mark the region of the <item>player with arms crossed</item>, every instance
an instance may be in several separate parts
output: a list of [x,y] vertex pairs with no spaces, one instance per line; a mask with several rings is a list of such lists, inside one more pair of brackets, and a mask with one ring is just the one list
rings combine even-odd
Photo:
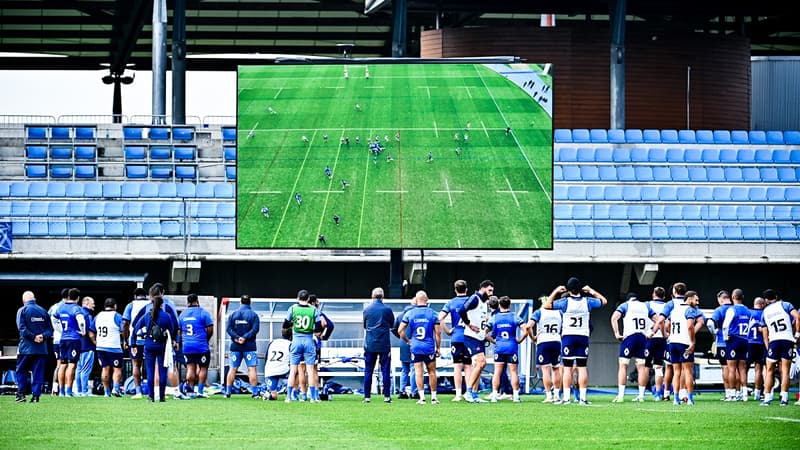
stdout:
[[[697,312],[694,307],[699,303],[699,297],[695,291],[686,291],[685,298],[677,296],[667,303],[655,322],[654,327],[659,326],[663,320],[666,320],[665,332],[667,333],[668,349],[673,372],[672,377],[673,392],[675,393],[674,404],[679,406],[682,400],[681,387],[684,377],[689,377],[686,388],[687,392],[687,404],[693,405],[693,369],[695,342],[695,321]],[[679,292],[684,283],[676,283],[673,292]]]
[[498,402],[501,376],[508,365],[513,394],[512,400],[516,403],[520,402],[519,391],[518,358],[519,343],[525,340],[528,334],[523,332],[518,336],[517,330],[524,324],[523,320],[511,311],[511,299],[507,296],[500,296],[499,301],[499,311],[491,317],[487,327],[489,331],[488,338],[495,343],[494,361],[494,372],[492,382],[491,402]]
[[780,399],[780,406],[788,406],[788,391],[791,379],[789,373],[795,350],[795,342],[800,336],[800,315],[792,304],[778,299],[778,293],[772,289],[768,289],[762,294],[768,305],[763,310],[760,326],[767,351],[766,363],[765,397],[760,406],[769,406],[773,399],[772,389],[774,381],[776,363],[780,363],[780,376],[781,380]]
[[[438,316],[443,332],[450,336],[451,346],[451,356],[453,360],[455,396],[452,401],[457,402],[462,400],[462,373],[463,371],[468,381],[470,378],[472,361],[468,352],[464,344],[464,332],[465,326],[459,315],[458,310],[469,297],[467,294],[467,282],[463,280],[457,280],[454,284],[455,296],[444,305]],[[445,319],[449,314],[450,318],[451,328],[446,324]]]
[[[424,381],[423,369],[427,367],[432,404],[439,404],[437,393],[436,359],[439,355],[441,340],[439,319],[435,311],[428,306],[428,297],[425,291],[418,291],[415,296],[416,306],[405,314],[398,329],[398,333],[404,341],[409,343],[415,368],[415,375],[419,396],[418,404],[425,404]],[[407,337],[406,330],[409,326],[411,330],[411,338]]]
[[[649,380],[649,371],[645,364],[646,360],[647,322],[655,314],[650,308],[647,303],[641,302],[636,294],[631,292],[627,295],[628,300],[617,307],[611,318],[611,325],[617,340],[621,342],[619,358],[618,383],[618,394],[611,402],[618,403],[623,402],[628,367],[632,358],[638,373],[638,396],[631,400],[637,402],[643,402],[645,389]],[[623,319],[623,335],[619,331],[619,318]]]
[[[573,366],[577,368],[578,373],[579,395],[578,405],[589,405],[586,396],[588,381],[588,371],[587,367],[589,346],[589,336],[590,332],[589,323],[591,310],[604,306],[607,302],[606,298],[589,286],[580,287],[580,281],[573,276],[568,281],[566,286],[559,286],[554,289],[544,307],[548,309],[554,309],[562,311],[562,361],[564,366],[563,381],[564,394],[562,404],[569,404],[570,400]],[[568,295],[564,298],[559,300],[555,299],[566,292]]]
[[726,343],[727,355],[727,362],[732,384],[731,388],[738,391],[734,398],[740,401],[747,401],[748,395],[747,391],[748,351],[748,339],[750,324],[750,310],[743,304],[744,296],[742,289],[733,289],[732,294],[733,305],[727,311],[722,325],[723,337]]
[[183,361],[187,369],[186,380],[190,388],[190,392],[194,392],[196,386],[198,396],[208,398],[204,391],[210,360],[210,349],[209,342],[213,334],[214,324],[210,314],[199,305],[199,300],[196,294],[192,293],[187,296],[187,307],[181,314],[179,318],[179,332],[181,340]]
[[123,351],[122,344],[125,340],[123,336],[123,317],[116,311],[117,305],[115,298],[107,298],[104,302],[104,309],[95,318],[96,342],[98,359],[102,369],[101,376],[106,397],[122,397],[123,393],[120,386],[123,366]]
[[[542,306],[532,314],[526,326],[529,334],[536,344],[536,363],[541,368],[545,394],[544,403],[561,404],[561,399],[562,375],[560,358],[561,352],[562,311],[558,310],[547,309]],[[543,305],[548,301],[548,297],[544,296],[539,299]]]

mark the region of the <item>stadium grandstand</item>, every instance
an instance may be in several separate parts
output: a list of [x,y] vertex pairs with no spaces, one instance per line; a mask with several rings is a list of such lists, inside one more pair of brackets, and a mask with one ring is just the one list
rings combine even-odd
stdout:
[[[62,287],[75,287],[99,300],[110,296],[129,304],[134,288],[164,282],[168,294],[182,301],[189,292],[199,294],[217,322],[216,336],[223,334],[222,300],[246,294],[285,306],[304,288],[342,308],[348,346],[358,348],[361,329],[357,317],[374,286],[385,286],[388,299],[407,299],[423,288],[433,300],[451,298],[454,279],[466,279],[472,291],[482,279],[494,280],[497,294],[509,296],[522,308],[575,275],[608,297],[610,305],[593,313],[591,384],[616,385],[618,346],[608,320],[630,290],[648,297],[653,288],[681,281],[700,294],[701,308],[714,309],[718,290],[743,288],[748,302],[769,287],[798,306],[800,290],[794,283],[800,257],[800,44],[791,2],[647,1],[367,1],[336,0],[198,1],[3,1],[0,5],[0,64],[1,70],[87,69],[110,68],[106,83],[116,86],[107,113],[93,116],[0,115],[0,282],[7,296],[0,323],[3,356],[14,354],[18,337],[13,318],[22,291],[33,290],[45,308],[58,301]],[[247,136],[232,116],[194,116],[186,108],[180,81],[173,81],[173,104],[167,109],[165,82],[167,68],[179,77],[186,71],[234,70],[241,64],[274,64],[276,55],[340,58],[514,56],[530,62],[553,62],[552,250],[367,249],[236,249],[237,148]],[[118,91],[132,80],[132,67],[155,74],[153,114],[128,117]],[[213,369],[223,371],[225,341],[218,341]],[[713,338],[704,330],[697,353],[708,352]],[[483,211],[463,211],[464,215],[491,214],[491,204]],[[153,3],[168,8],[164,15],[153,14]],[[60,58],[39,58],[37,54],[64,55]]]

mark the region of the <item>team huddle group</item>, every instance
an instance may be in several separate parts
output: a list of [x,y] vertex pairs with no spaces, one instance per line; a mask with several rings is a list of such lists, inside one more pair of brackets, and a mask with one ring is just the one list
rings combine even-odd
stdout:
[[[606,297],[572,277],[565,285],[556,287],[526,322],[512,311],[510,297],[494,297],[494,282],[485,279],[470,296],[465,280],[454,282],[455,295],[438,313],[429,306],[427,293],[419,290],[410,303],[397,317],[383,301],[383,289],[372,290],[372,302],[363,310],[364,342],[364,402],[371,402],[373,369],[380,364],[384,402],[391,403],[391,333],[402,339],[400,397],[408,397],[414,390],[419,404],[426,404],[424,375],[427,370],[431,404],[438,404],[436,364],[441,351],[442,332],[450,336],[456,401],[487,402],[478,396],[481,374],[486,364],[486,345],[494,344],[494,373],[489,401],[499,401],[501,380],[508,369],[514,402],[519,402],[518,345],[529,337],[536,343],[536,362],[541,370],[545,389],[545,403],[570,404],[574,371],[577,375],[577,404],[587,404],[589,338],[592,331],[590,312],[607,304]],[[78,289],[64,290],[62,300],[46,311],[37,305],[32,292],[25,292],[17,318],[20,340],[17,364],[18,401],[26,402],[26,393],[32,393],[32,403],[40,400],[48,340],[52,337],[58,361],[53,383],[55,395],[80,396],[89,394],[88,375],[98,354],[106,396],[122,396],[121,381],[123,355],[128,351],[133,362],[135,397],[142,397],[142,361],[147,364],[149,400],[164,400],[167,381],[177,384],[178,371],[166,371],[176,361],[187,365],[186,381],[180,384],[182,395],[204,397],[214,322],[193,293],[188,296],[188,307],[178,316],[175,305],[165,297],[163,285],[156,283],[148,292],[137,288],[134,299],[120,315],[114,299],[106,299],[103,312],[92,318],[93,299],[85,296],[80,307]],[[633,293],[612,313],[611,324],[615,337],[621,342],[619,356],[619,391],[613,402],[623,402],[628,365],[633,362],[638,372],[638,393],[632,401],[643,401],[652,368],[655,373],[654,398],[693,405],[693,368],[697,334],[704,325],[716,336],[713,350],[722,365],[726,401],[748,400],[747,371],[755,365],[754,397],[767,407],[772,402],[774,377],[780,377],[780,404],[788,405],[789,372],[800,330],[800,313],[789,303],[779,299],[777,292],[769,288],[747,308],[742,290],[718,292],[718,307],[709,319],[699,309],[699,295],[679,282],[671,286],[671,300],[666,300],[666,290],[657,286],[646,301]],[[320,362],[322,342],[331,336],[335,324],[320,311],[318,298],[301,289],[296,303],[287,310],[281,337],[270,342],[265,357],[265,390],[258,385],[256,337],[260,329],[260,317],[252,310],[250,296],[242,295],[240,308],[229,315],[225,332],[230,336],[229,369],[222,392],[229,398],[233,391],[239,366],[246,363],[253,397],[277,400],[280,380],[288,376],[286,402],[302,400],[320,402],[318,367]],[[416,387],[409,386],[409,374],[414,371]],[[77,369],[78,392],[72,392]],[[32,387],[27,372],[33,373]]]

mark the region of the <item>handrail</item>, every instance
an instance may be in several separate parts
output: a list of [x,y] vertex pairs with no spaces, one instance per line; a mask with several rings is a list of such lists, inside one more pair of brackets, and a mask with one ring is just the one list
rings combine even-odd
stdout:
[[30,124],[40,124],[47,125],[56,123],[56,120],[54,116],[46,115],[0,115],[0,126],[8,126]]

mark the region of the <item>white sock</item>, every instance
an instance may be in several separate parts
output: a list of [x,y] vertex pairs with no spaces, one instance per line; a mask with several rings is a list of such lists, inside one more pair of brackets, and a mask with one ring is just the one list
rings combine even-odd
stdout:
[[760,397],[761,393],[762,392],[758,389],[755,389],[754,392],[754,398],[757,399]]
[[513,390],[513,399],[518,399],[519,397],[519,390]]
[[586,395],[587,389],[585,388],[579,388],[579,397],[581,401],[586,401]]
[[560,389],[555,388],[553,391],[553,395],[555,399],[559,399],[560,397]]
[[625,389],[625,385],[624,384],[620,384],[619,386],[618,384],[618,397],[620,397],[620,398],[624,396]]
[[460,388],[456,388],[455,391],[455,396],[457,397],[461,397],[462,393],[461,394],[461,390]]
[[493,389],[491,395],[495,398],[499,398],[499,394],[498,391]]
[[788,391],[781,391],[780,394],[780,398],[781,402],[788,402]]
[[436,400],[437,398],[437,391],[431,391],[431,398],[432,400]]
[[638,396],[643,399],[646,387],[646,386],[639,386],[639,394]]
[[563,397],[564,401],[570,401],[571,399],[571,389],[572,388],[568,387],[564,389],[564,395]]
[[419,395],[420,400],[425,401],[425,395],[423,391],[421,391],[420,390]]
[[553,394],[548,390],[545,391],[546,399],[552,399]]
[[744,399],[746,399],[748,395],[747,392],[747,387],[745,386],[741,388],[741,397]]
[[767,394],[765,394],[765,401],[771,401],[774,399],[774,395],[772,391],[771,391]]

